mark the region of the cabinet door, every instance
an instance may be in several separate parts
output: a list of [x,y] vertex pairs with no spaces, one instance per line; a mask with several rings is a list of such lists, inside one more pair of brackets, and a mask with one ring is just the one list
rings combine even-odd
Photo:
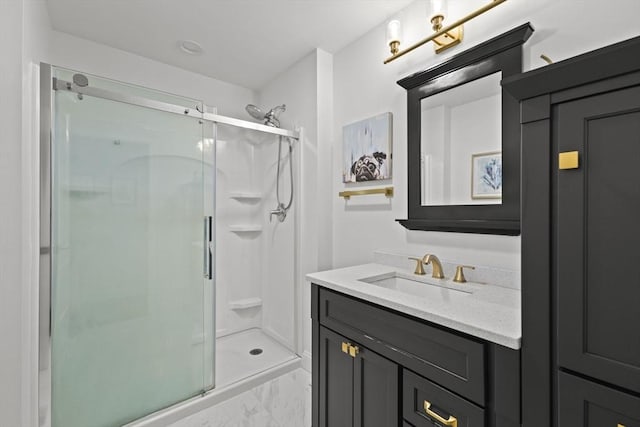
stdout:
[[398,365],[383,357],[365,348],[360,348],[354,362],[354,427],[397,427],[400,423],[399,409],[400,405],[399,398],[399,385],[400,369]]
[[342,343],[348,343],[347,339],[323,327],[320,327],[320,349],[319,365],[320,378],[319,413],[320,427],[349,427],[353,425],[353,359],[349,354],[342,351]]
[[594,382],[585,380],[570,374],[560,372],[558,378],[559,389],[558,394],[558,425],[564,427],[640,427],[640,398],[636,396],[615,390]]
[[559,152],[578,151],[580,166],[576,169],[558,170],[556,202],[557,228],[556,269],[558,332],[558,358],[560,366],[640,393],[640,271],[640,150],[640,87],[629,88],[558,105],[555,118],[554,136]]

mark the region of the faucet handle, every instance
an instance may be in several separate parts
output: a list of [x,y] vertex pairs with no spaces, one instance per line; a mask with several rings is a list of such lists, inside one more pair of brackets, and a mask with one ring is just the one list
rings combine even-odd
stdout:
[[425,275],[425,271],[423,266],[423,262],[421,258],[411,257],[408,258],[408,259],[416,261],[416,267],[414,273],[414,274],[419,275]]
[[467,281],[464,275],[464,268],[468,268],[474,270],[475,270],[475,266],[463,265],[458,265],[456,268],[456,272],[453,281],[459,283],[463,283],[467,282]]

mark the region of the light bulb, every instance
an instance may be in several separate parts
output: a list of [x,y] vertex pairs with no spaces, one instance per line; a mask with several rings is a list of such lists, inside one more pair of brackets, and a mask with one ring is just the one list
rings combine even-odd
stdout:
[[429,15],[430,19],[437,16],[445,17],[447,13],[447,0],[430,0],[430,6]]
[[389,46],[391,54],[395,55],[399,50],[401,35],[401,25],[399,20],[393,20],[388,23],[387,28],[387,45]]
[[392,20],[387,24],[386,40],[388,45],[394,42],[401,42],[401,25],[400,21],[396,20]]

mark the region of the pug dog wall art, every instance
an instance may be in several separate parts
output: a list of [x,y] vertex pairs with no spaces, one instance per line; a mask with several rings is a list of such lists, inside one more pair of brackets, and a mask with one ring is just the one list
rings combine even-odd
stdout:
[[343,183],[365,182],[391,179],[392,141],[392,113],[388,112],[354,123],[347,125],[343,127]]

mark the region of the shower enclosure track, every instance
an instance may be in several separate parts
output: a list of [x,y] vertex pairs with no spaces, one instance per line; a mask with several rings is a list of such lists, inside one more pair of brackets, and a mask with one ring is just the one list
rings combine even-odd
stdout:
[[221,124],[225,124],[247,129],[283,136],[295,139],[299,139],[299,132],[274,127],[252,122],[207,112],[210,108],[203,103],[199,103],[192,108],[182,106],[130,95],[114,92],[99,88],[84,86],[79,86],[74,83],[58,79],[54,77],[52,86],[54,90],[66,91],[75,93],[81,96],[86,95],[124,103],[190,117]]

